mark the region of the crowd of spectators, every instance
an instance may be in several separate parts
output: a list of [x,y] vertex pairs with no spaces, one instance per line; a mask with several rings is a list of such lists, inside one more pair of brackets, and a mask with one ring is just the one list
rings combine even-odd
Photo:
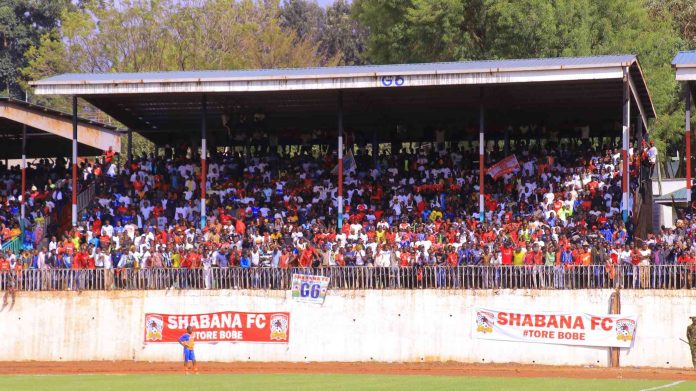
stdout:
[[[34,250],[0,258],[0,270],[27,269],[116,270],[100,282],[110,288],[128,287],[131,270],[201,270],[201,288],[216,286],[211,270],[268,268],[268,270],[330,266],[382,269],[413,268],[413,276],[396,280],[398,286],[423,286],[423,269],[457,270],[461,266],[521,266],[484,274],[435,274],[434,284],[460,286],[469,278],[469,285],[551,287],[595,286],[618,283],[643,288],[673,286],[692,288],[696,282],[696,256],[692,242],[694,232],[689,221],[679,221],[676,228],[637,238],[632,216],[634,193],[642,184],[633,179],[629,205],[622,207],[621,152],[612,141],[571,140],[558,144],[522,140],[505,147],[515,154],[521,167],[496,180],[485,177],[485,218],[479,216],[478,152],[476,146],[453,143],[401,144],[401,150],[370,157],[364,148],[350,147],[356,164],[347,164],[344,179],[344,211],[342,228],[337,231],[336,153],[307,148],[251,148],[244,151],[211,153],[205,175],[208,198],[205,225],[200,227],[200,163],[192,147],[166,148],[160,156],[143,156],[119,168],[109,156],[81,167],[82,181],[98,176],[101,190],[91,205],[82,212],[76,228]],[[639,179],[642,168],[652,170],[658,153],[654,145],[645,143],[631,150],[630,177]],[[487,167],[505,157],[504,147],[494,143],[486,152]],[[650,265],[673,265],[681,268],[678,274],[651,272]],[[169,276],[166,284],[186,286],[189,279]],[[34,197],[33,204],[48,208],[56,192],[40,202]],[[50,189],[59,177],[48,177],[46,184]],[[621,215],[624,208],[629,211],[628,219]]]
[[[72,191],[70,177],[67,167],[67,161],[60,157],[54,160],[42,159],[28,162],[26,172],[25,216],[24,227],[28,234],[27,241],[28,247],[32,247],[35,243],[31,230],[35,225],[54,213],[70,196]],[[18,237],[22,234],[21,207],[21,180],[22,174],[20,165],[9,166],[0,164],[0,241],[4,243]]]

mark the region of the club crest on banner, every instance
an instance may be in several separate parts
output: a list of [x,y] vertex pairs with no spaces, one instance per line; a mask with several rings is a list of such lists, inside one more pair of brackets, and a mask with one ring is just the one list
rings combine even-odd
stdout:
[[284,314],[273,314],[270,318],[270,340],[287,341],[288,337],[289,317]]
[[476,331],[482,333],[493,333],[493,325],[495,321],[495,314],[485,311],[477,311],[476,323],[477,325]]
[[616,322],[615,328],[617,335],[617,340],[624,341],[632,341],[634,337],[636,325],[636,322],[630,319],[621,319]]
[[164,321],[162,316],[158,315],[148,315],[145,320],[146,332],[146,341],[161,341],[163,338],[163,331]]

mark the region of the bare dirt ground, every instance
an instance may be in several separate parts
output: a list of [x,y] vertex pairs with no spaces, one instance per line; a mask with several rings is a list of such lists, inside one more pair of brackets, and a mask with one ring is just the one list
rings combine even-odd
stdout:
[[[428,363],[346,363],[342,362],[328,363],[263,363],[241,362],[228,363],[210,362],[202,362],[198,364],[202,373],[229,374],[298,373],[353,374],[426,375],[441,376],[524,377],[528,378],[541,377],[598,379],[634,379],[685,380],[696,381],[696,370],[677,370],[653,368],[622,368],[618,369],[530,365],[500,364]],[[118,361],[105,361],[101,362],[5,362],[0,365],[0,375],[11,374],[162,374],[182,372],[182,364],[178,363]]]

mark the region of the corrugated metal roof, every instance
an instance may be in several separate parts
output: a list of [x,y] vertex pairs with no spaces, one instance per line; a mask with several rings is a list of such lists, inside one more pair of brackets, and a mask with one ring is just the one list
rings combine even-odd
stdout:
[[221,79],[302,78],[345,77],[357,75],[429,74],[482,72],[499,72],[519,70],[581,68],[593,68],[631,65],[636,60],[636,56],[631,54],[584,57],[571,57],[473,61],[429,63],[330,67],[241,70],[176,71],[166,72],[112,73],[90,74],[63,74],[30,83],[34,85],[81,83],[96,84],[129,81],[143,83],[152,82],[209,79]]
[[672,65],[677,68],[681,68],[685,67],[688,68],[692,67],[696,67],[696,50],[691,51],[682,51],[677,54],[672,61]]
[[685,188],[684,188],[676,190],[670,193],[664,194],[660,196],[654,198],[654,201],[658,202],[659,201],[670,201],[670,203],[673,199],[675,202],[685,202],[687,197],[687,192]]
[[[399,95],[417,94],[419,88],[530,83],[565,82],[587,83],[596,80],[621,80],[624,75],[624,67],[629,67],[631,79],[631,88],[639,105],[639,111],[647,124],[647,117],[655,117],[654,107],[637,58],[631,54],[600,56],[497,60],[332,67],[237,70],[187,71],[128,73],[76,74],[59,75],[31,83],[38,95],[77,95],[99,107],[98,100],[104,108],[108,96],[123,96],[129,106],[142,95],[165,95],[190,96],[198,102],[202,93],[235,94],[241,99],[242,94],[250,92],[287,94],[288,92],[371,89],[391,88],[390,94]],[[406,87],[397,89],[389,87]]]

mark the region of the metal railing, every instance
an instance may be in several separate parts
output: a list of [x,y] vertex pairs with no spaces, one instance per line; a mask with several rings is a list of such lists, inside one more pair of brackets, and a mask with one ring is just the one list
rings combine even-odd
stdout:
[[84,209],[88,207],[96,195],[96,183],[94,180],[85,187],[85,188],[80,191],[77,196],[77,207],[78,213],[82,212]]
[[51,225],[53,219],[52,217],[52,213],[49,213],[44,216],[43,227],[44,225],[44,233],[47,233],[48,230]]
[[479,266],[449,267],[335,267],[278,269],[269,267],[188,269],[184,268],[122,269],[31,269],[12,271],[0,271],[0,289],[12,288],[27,291],[50,290],[109,290],[113,289],[136,290],[190,289],[247,289],[286,290],[291,288],[291,277],[295,273],[327,276],[331,278],[329,288],[339,290],[404,289],[543,289],[552,290],[575,289],[687,289],[696,288],[696,265],[646,266],[625,265],[609,267],[598,265],[594,266],[505,266],[489,267]]
[[20,236],[17,236],[5,242],[2,245],[2,251],[3,253],[9,251],[15,254],[17,254],[22,250],[22,246],[23,244]]

